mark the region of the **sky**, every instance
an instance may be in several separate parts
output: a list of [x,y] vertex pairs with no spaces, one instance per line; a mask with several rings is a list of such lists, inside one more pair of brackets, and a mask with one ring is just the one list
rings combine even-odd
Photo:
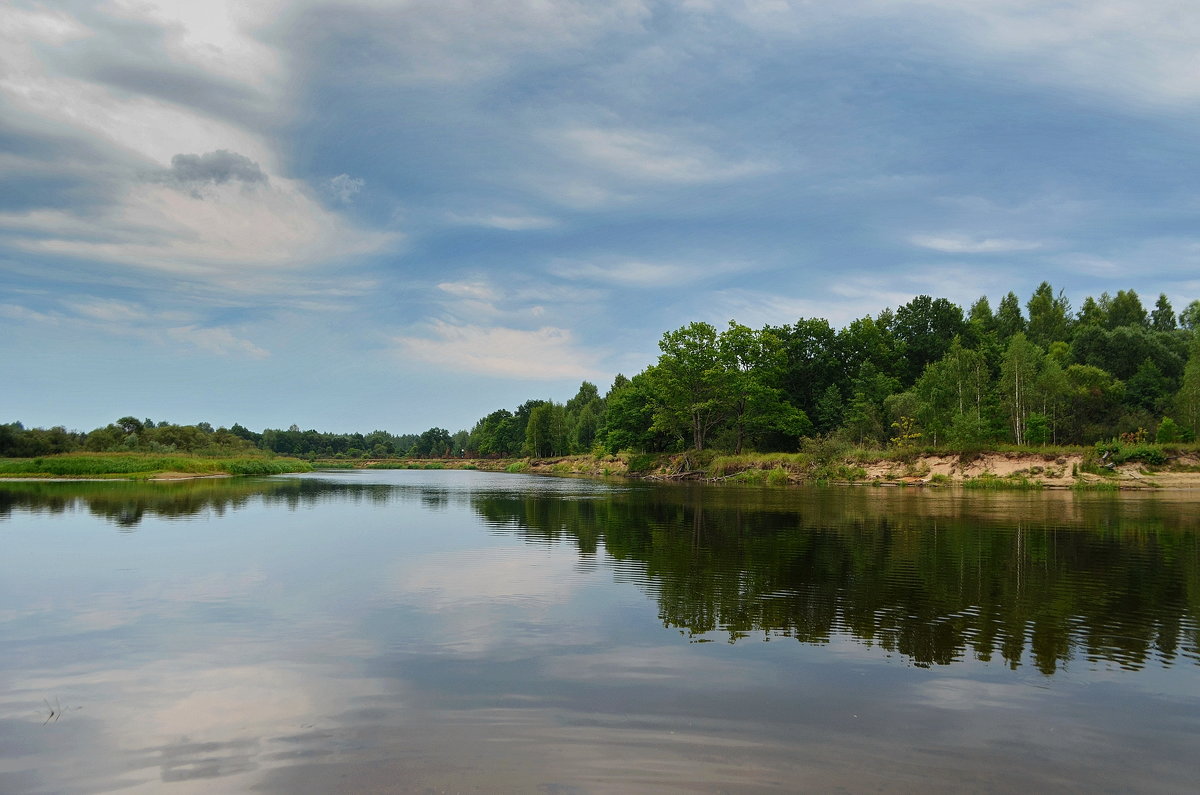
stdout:
[[617,372],[632,375],[654,361],[662,333],[694,321],[759,327],[824,316],[836,327],[925,293],[967,306],[984,294],[995,304],[1011,289],[1024,301],[1044,279],[1079,305],[1084,296],[1135,288],[1149,307],[1164,292],[1179,311],[1200,293],[1200,5],[1188,0],[674,0],[367,0],[325,3],[318,0],[6,0],[0,17],[0,421],[88,430],[128,415],[182,423],[391,433],[468,429],[485,414],[535,398],[566,401],[586,378],[605,391]]

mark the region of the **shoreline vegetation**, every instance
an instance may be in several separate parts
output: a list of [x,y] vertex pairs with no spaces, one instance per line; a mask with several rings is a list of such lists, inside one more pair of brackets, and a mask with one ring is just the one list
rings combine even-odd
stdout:
[[432,427],[421,433],[330,433],[293,426],[253,431],[243,426],[186,425],[127,416],[88,432],[25,427],[20,421],[0,425],[0,477],[154,477],[253,474],[299,471],[316,463],[331,467],[454,467],[604,476],[617,474],[657,479],[776,484],[799,482],[961,485],[973,488],[1151,488],[1193,483],[1200,466],[1200,298],[1177,314],[1164,293],[1149,311],[1133,289],[1086,298],[1078,310],[1044,281],[1024,306],[1011,290],[994,309],[983,295],[967,311],[946,299],[922,295],[901,306],[853,321],[838,331],[822,318],[799,318],[794,324],[753,329],[731,320],[725,330],[697,321],[662,335],[658,360],[630,378],[618,373],[606,394],[586,380],[566,403],[537,399],[487,413],[468,431]]
[[827,442],[808,445],[802,452],[723,454],[712,450],[672,453],[581,455],[511,458],[430,458],[304,459],[263,456],[224,457],[133,453],[70,453],[32,458],[0,459],[0,480],[123,480],[156,481],[298,473],[324,469],[406,469],[429,470],[452,469],[545,475],[762,486],[785,486],[798,484],[939,487],[1016,490],[1029,489],[1129,490],[1200,489],[1200,445],[1109,445],[1036,449],[1009,447],[970,451],[927,449],[845,449]]
[[1200,448],[1190,446],[1173,448],[1146,447],[1131,458],[1097,452],[1094,448],[1065,448],[1041,450],[1006,449],[965,452],[929,450],[867,450],[727,455],[707,451],[666,454],[577,455],[540,458],[386,459],[358,461],[315,460],[316,469],[452,469],[598,478],[616,477],[657,481],[689,481],[716,484],[783,486],[800,484],[939,487],[954,486],[970,489],[1070,489],[1105,491],[1128,490],[1200,489]]
[[82,452],[26,458],[0,458],[0,480],[29,480],[44,479],[67,480],[110,479],[143,480],[173,480],[208,477],[224,477],[248,475],[269,475],[312,471],[313,467],[309,462],[287,457],[257,456],[219,457],[179,454],[129,453],[106,453],[98,454]]

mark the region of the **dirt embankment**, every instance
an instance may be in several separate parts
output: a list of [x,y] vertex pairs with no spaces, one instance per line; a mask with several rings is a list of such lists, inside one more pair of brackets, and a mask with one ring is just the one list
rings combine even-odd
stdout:
[[1108,468],[1086,461],[1084,453],[1035,453],[989,452],[968,454],[923,454],[871,461],[839,460],[816,462],[803,454],[724,457],[710,454],[688,454],[595,457],[586,455],[527,459],[482,459],[403,462],[406,468],[460,468],[564,476],[606,477],[615,476],[667,481],[680,480],[778,485],[811,482],[882,485],[964,485],[1003,488],[1038,488],[1200,489],[1200,457],[1193,454],[1173,457],[1165,466],[1150,468],[1142,464],[1130,463]]

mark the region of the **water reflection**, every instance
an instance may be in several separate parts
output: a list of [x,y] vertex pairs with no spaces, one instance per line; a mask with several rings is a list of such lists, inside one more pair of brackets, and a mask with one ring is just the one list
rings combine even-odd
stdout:
[[1029,660],[1047,675],[1078,657],[1138,669],[1154,658],[1166,666],[1183,657],[1200,663],[1200,541],[1194,513],[1172,500],[1118,499],[1071,495],[901,494],[864,489],[817,490],[783,496],[762,491],[661,489],[640,491],[601,501],[542,500],[512,495],[478,496],[473,505],[494,527],[513,527],[535,543],[569,537],[583,555],[594,555],[599,544],[620,563],[620,575],[635,580],[658,601],[664,626],[681,628],[702,641],[718,631],[730,644],[749,637],[785,637],[823,645],[839,632],[925,665],[947,665],[971,656],[984,662],[998,656],[1013,668]]
[[[0,483],[0,792],[209,791],[601,791],[688,790],[1145,789],[1143,770],[1152,769],[1160,789],[1182,791],[1194,784],[1197,717],[1198,520],[1187,495],[968,494],[911,490],[679,488],[460,472],[383,472],[173,483]],[[46,725],[45,702],[63,706],[62,719]]]
[[[1047,675],[1075,661],[1103,662],[1134,670],[1150,663],[1200,662],[1200,520],[1186,495],[989,494],[858,489],[777,490],[691,487],[610,486],[582,481],[525,478],[500,485],[496,477],[457,472],[439,481],[401,484],[337,476],[191,481],[179,483],[9,483],[0,488],[0,518],[19,510],[55,514],[83,510],[130,530],[146,517],[180,519],[241,509],[253,502],[300,511],[328,501],[375,504],[414,502],[430,513],[469,505],[494,532],[516,534],[530,544],[573,543],[585,565],[593,565],[602,549],[614,564],[616,581],[634,582],[657,602],[664,627],[681,629],[694,641],[788,638],[823,645],[839,634],[922,665],[949,665],[969,657],[986,662],[998,657],[1013,669],[1028,662]],[[463,571],[465,586],[475,580]]]

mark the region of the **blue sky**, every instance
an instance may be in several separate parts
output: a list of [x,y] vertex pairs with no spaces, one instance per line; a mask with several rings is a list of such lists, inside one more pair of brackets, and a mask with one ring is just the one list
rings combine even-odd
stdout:
[[781,324],[816,315],[838,326],[926,293],[968,304],[1015,289],[1023,302],[1044,278],[1072,299],[1135,288],[1148,306],[1164,291],[1179,310],[1200,295],[1200,5],[1168,0],[849,0],[832,4],[779,0],[589,0],[273,2],[135,0],[12,2],[0,10],[0,420],[90,429],[127,414],[181,422],[392,432],[468,428],[483,414],[536,397],[566,400],[586,377],[605,390],[617,371],[632,375],[653,360],[661,333],[694,320]]

